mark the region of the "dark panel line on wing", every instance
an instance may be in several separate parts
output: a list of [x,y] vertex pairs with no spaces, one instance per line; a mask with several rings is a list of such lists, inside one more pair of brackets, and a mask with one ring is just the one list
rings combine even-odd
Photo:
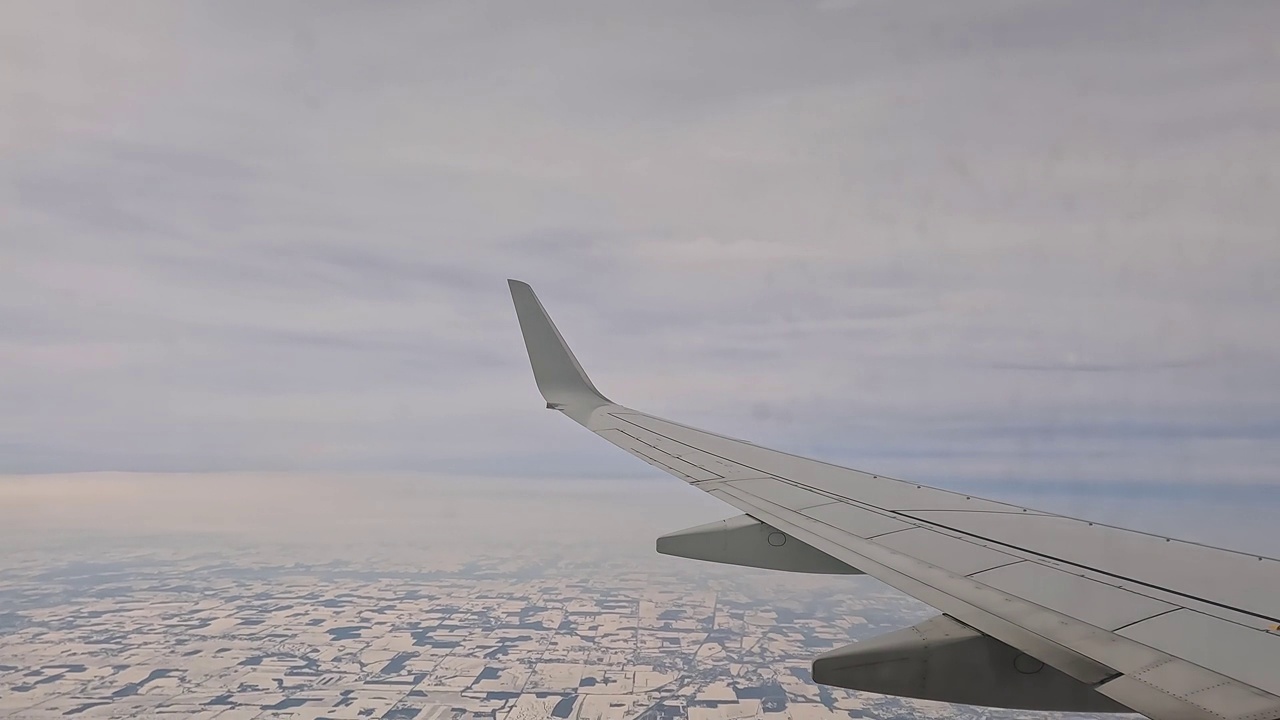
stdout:
[[[867,536],[863,539],[871,540],[893,534],[915,529],[919,529],[917,525],[912,527],[902,528],[895,530],[888,531],[874,535]],[[831,527],[836,527],[815,518],[810,518],[819,523],[827,524]]]
[[1189,608],[1178,607],[1174,607],[1169,609],[1138,620],[1132,621],[1110,631],[1112,632],[1119,633],[1120,631],[1140,623],[1180,610],[1188,609]]
[[1010,562],[976,571],[967,575],[968,578],[979,579],[975,576],[981,575],[983,573],[1025,562],[1032,562],[1022,558],[1018,558]]
[[628,451],[644,458],[653,464],[665,470],[669,473],[674,474],[687,481],[691,480],[689,476],[653,457],[637,448],[629,448]]
[[[656,462],[663,467],[668,469],[673,473],[690,482],[695,482],[726,479],[723,475],[668,452],[620,428],[610,428],[597,431],[599,435],[607,430],[612,430],[622,434],[627,437],[663,456],[673,458],[714,476],[703,480],[694,480],[690,475],[670,466],[663,462],[636,448],[621,448],[629,452],[634,452]],[[678,443],[692,449],[698,449],[683,443]],[[664,437],[657,433],[652,433]]]
[[[626,408],[627,412],[609,412],[609,416],[670,440],[729,462],[753,469],[740,462],[728,459],[684,442],[674,439],[625,419],[623,415],[636,415],[705,435],[803,461],[832,468],[840,471],[857,473],[874,479],[937,492],[957,497],[972,497],[959,492],[913,482],[878,473],[870,473],[821,460],[763,446],[743,440],[719,434]],[[980,498],[984,501],[1025,510],[1027,515],[1063,518],[1142,536],[1175,542],[1186,545],[1199,547],[1252,559],[1267,560],[1280,564],[1280,558],[1264,556],[1215,546],[1204,543],[1169,537],[1095,521],[1027,508],[985,498]],[[778,479],[785,479],[771,473],[763,473]]]
[[945,512],[979,514],[998,514],[1021,515],[1044,517],[1062,517],[1060,516],[1054,516],[1028,509],[1017,511],[970,509],[949,509],[943,510],[923,508],[917,509],[909,509],[897,510],[891,511],[897,513],[930,512]]

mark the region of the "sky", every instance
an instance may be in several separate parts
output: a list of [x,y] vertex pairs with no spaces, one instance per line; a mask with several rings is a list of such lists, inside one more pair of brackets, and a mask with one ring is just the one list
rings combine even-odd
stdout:
[[600,390],[622,404],[789,451],[942,486],[1044,498],[1085,492],[1280,503],[1280,271],[1280,3],[823,1],[787,3],[5,3],[0,18],[0,473],[28,475],[93,471],[383,473],[631,482],[653,471],[541,407],[505,287],[508,276],[531,282]]

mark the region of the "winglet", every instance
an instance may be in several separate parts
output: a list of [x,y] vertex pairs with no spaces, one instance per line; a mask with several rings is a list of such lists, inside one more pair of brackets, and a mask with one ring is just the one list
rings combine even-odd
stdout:
[[594,386],[560,334],[531,287],[523,282],[511,278],[509,286],[537,386],[551,409],[585,409],[588,413],[594,408],[611,403]]

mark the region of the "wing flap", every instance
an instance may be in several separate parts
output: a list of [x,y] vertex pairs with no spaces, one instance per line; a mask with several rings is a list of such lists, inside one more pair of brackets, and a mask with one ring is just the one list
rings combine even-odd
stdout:
[[727,485],[733,489],[792,510],[802,510],[835,503],[837,501],[827,496],[786,483],[780,482],[775,478],[765,477],[758,477],[749,479],[733,481]]
[[1178,594],[1185,600],[1200,600],[1208,613],[1214,607],[1254,615],[1257,628],[1280,623],[1280,561],[1224,550],[1060,516],[1042,515],[1026,517],[1021,514],[926,511],[905,513],[912,517],[1004,545],[1014,546],[1061,563]]
[[1123,636],[1204,666],[1220,668],[1245,682],[1274,694],[1280,694],[1280,670],[1274,663],[1280,655],[1280,634],[1248,628],[1225,620],[1184,609],[1179,610],[1138,622],[1117,632]]
[[917,526],[886,514],[843,503],[833,503],[807,509],[804,514],[814,520],[863,538],[872,538],[909,529]]
[[982,583],[1028,600],[1044,607],[1067,613],[1078,619],[1103,629],[1114,630],[1176,610],[1176,606],[1077,575],[1031,562],[1020,563],[976,573],[972,577]]
[[994,568],[999,568],[1023,562],[1020,558],[959,538],[946,536],[926,528],[918,527],[874,539],[875,543],[881,546],[948,570],[958,575],[970,575]]

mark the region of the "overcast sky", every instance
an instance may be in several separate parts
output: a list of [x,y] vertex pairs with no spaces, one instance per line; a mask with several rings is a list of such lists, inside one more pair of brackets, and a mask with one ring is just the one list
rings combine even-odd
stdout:
[[505,476],[645,477],[652,470],[540,407],[506,289],[507,276],[530,281],[599,387],[619,403],[855,467],[957,487],[1159,487],[1280,498],[1280,2],[781,3],[4,3],[0,17],[0,472],[273,470],[404,471]]

